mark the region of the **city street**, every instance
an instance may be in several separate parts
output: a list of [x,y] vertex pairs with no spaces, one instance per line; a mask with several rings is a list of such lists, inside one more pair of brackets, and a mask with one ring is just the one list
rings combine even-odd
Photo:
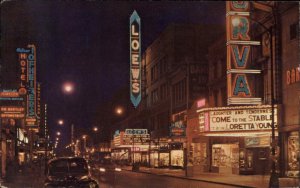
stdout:
[[236,186],[229,186],[199,181],[190,181],[190,180],[164,176],[158,175],[149,174],[134,172],[127,171],[123,171],[117,174],[116,174],[114,179],[110,180],[111,181],[103,182],[99,181],[100,185],[101,188],[112,188],[110,187],[119,188],[129,188],[127,187],[134,188],[179,188],[223,188],[238,187]]
[[300,92],[299,35],[300,1],[126,1],[106,1],[88,0],[66,1],[57,0],[45,1],[0,0],[0,188],[166,188],[219,188],[224,187],[265,188],[300,187]]

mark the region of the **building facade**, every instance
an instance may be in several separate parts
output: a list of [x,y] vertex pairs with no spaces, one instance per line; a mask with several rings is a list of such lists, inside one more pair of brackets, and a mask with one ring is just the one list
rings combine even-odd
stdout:
[[[194,169],[203,171],[232,173],[237,174],[269,174],[272,168],[272,161],[275,160],[276,166],[276,170],[281,173],[281,176],[299,176],[299,154],[299,130],[299,55],[299,37],[297,30],[299,27],[299,3],[276,3],[266,4],[268,8],[255,3],[251,3],[252,9],[249,15],[252,15],[250,29],[252,32],[250,34],[252,39],[261,42],[261,45],[253,47],[250,56],[251,65],[253,69],[261,70],[261,74],[248,79],[250,86],[255,93],[262,98],[261,104],[255,105],[227,105],[227,97],[226,87],[228,87],[226,76],[226,60],[226,39],[224,35],[210,46],[208,55],[209,61],[209,95],[207,99],[209,106],[198,109],[199,117],[199,135],[194,136],[193,143]],[[274,116],[275,154],[273,158],[272,150],[272,133],[273,126],[272,117],[274,108]],[[251,82],[258,83],[257,85],[251,83]]]

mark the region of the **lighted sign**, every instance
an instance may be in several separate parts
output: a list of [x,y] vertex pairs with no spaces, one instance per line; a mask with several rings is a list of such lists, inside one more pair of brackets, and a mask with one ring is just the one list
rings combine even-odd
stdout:
[[123,144],[126,145],[130,145],[134,144],[141,145],[145,145],[149,144],[150,136],[149,134],[135,135],[124,134],[123,137]]
[[[233,107],[211,108],[204,109],[197,112],[200,112],[199,117],[199,121],[201,122],[200,126],[200,131],[204,132],[225,131],[242,131],[265,130],[272,130],[272,109],[270,105],[258,106],[260,107],[253,106]],[[277,129],[277,107],[275,107],[274,112],[274,125]],[[205,128],[202,127],[205,126]]]
[[137,135],[148,134],[148,130],[146,129],[126,129],[125,132],[125,134],[132,135]]
[[37,106],[36,104],[37,111],[36,109],[37,113],[37,125],[40,125],[40,121],[41,109],[41,83],[37,83]]
[[25,109],[23,107],[13,106],[4,106],[0,107],[0,116],[1,118],[16,119],[21,119],[25,117]]
[[21,48],[17,48],[16,51],[18,54],[19,63],[20,67],[20,84],[19,93],[23,95],[25,95],[27,92],[27,81],[28,83],[27,77],[28,71],[27,73],[28,67],[28,55],[30,52],[30,50],[28,49]]
[[134,107],[137,107],[141,100],[141,37],[140,18],[137,13],[138,12],[134,11],[131,16],[130,19],[130,26],[129,24],[130,30],[130,97]]
[[4,97],[2,98],[9,97],[7,98],[12,97],[19,97],[20,96],[17,90],[0,90],[0,97]]
[[[226,16],[227,38],[227,79],[228,105],[235,104],[261,104],[261,98],[255,96],[252,90],[254,82],[251,75],[260,74],[262,70],[255,70],[251,69],[251,61],[250,56],[253,45],[260,45],[260,42],[256,41],[251,41],[250,34],[250,2],[246,1],[226,1],[226,8],[227,12]],[[252,82],[252,85],[249,83]]]
[[206,99],[201,99],[197,101],[197,108],[201,108],[205,106],[206,104]]
[[126,129],[124,134],[123,137],[123,143],[126,145],[135,143],[136,144],[145,144],[149,143],[150,137],[150,136],[147,129]]
[[286,73],[286,84],[289,85],[299,82],[300,82],[300,68],[294,68],[290,70],[287,70]]
[[28,45],[28,47],[30,50],[30,52],[27,57],[28,63],[27,70],[28,68],[27,74],[28,86],[27,105],[27,117],[30,119],[35,119],[37,114],[36,111],[37,111],[36,106],[36,97],[37,99],[36,92],[37,94],[36,89],[36,49],[34,45]]
[[186,127],[183,121],[178,121],[173,123],[172,123],[170,127],[170,136],[173,137],[182,137],[186,135]]

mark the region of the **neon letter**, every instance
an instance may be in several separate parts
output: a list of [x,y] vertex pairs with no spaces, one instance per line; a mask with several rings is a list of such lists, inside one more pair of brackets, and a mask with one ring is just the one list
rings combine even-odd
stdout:
[[234,93],[232,94],[237,95],[241,92],[241,93],[245,93],[245,95],[250,95],[249,89],[247,84],[245,75],[237,75],[235,83]]
[[234,58],[235,64],[236,62],[237,67],[241,68],[246,66],[247,61],[248,63],[248,58],[250,50],[250,46],[243,46],[241,52],[240,51],[237,45],[232,45],[231,47]]
[[233,28],[233,38],[236,39],[246,40],[250,40],[250,38],[248,34],[249,28],[249,22],[247,18],[243,17],[239,17],[238,20],[239,18],[239,23],[238,25],[234,25]]

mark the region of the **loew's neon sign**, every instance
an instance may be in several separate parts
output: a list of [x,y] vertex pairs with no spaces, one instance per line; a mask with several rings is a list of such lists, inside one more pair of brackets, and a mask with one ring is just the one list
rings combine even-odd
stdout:
[[140,18],[137,13],[138,12],[134,11],[131,16],[130,19],[130,97],[134,107],[137,107],[141,100],[141,35],[140,22]]

